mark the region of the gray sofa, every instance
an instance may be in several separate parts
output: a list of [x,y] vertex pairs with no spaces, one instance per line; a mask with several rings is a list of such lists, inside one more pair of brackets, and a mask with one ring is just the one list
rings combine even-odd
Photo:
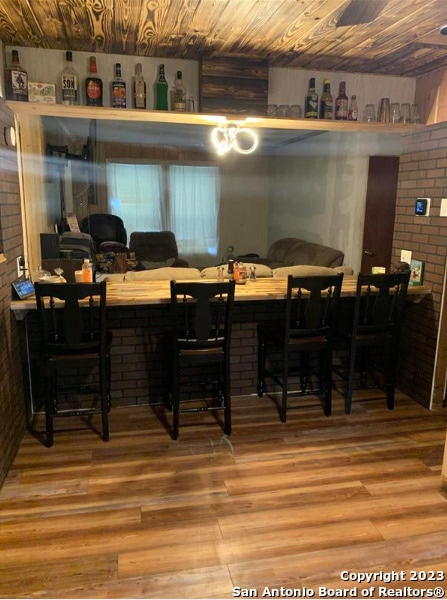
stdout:
[[[302,265],[309,265],[335,268],[342,265],[344,258],[344,252],[330,247],[296,238],[283,238],[274,242],[270,247],[266,257],[254,257],[251,254],[247,260],[252,263],[268,265],[271,269],[275,269],[279,267]],[[244,256],[237,259],[243,260]]]

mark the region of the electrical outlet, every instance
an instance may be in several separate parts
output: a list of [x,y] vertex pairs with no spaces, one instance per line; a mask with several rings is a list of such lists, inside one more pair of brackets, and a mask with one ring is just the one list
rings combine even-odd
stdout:
[[25,274],[25,260],[23,256],[19,256],[16,260],[17,270],[17,276],[20,277]]

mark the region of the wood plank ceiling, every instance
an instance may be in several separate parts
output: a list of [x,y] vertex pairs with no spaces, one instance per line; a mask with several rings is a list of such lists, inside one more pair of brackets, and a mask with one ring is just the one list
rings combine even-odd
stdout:
[[134,55],[138,56],[176,58],[199,60],[204,56],[223,54],[268,59],[270,66],[409,76],[413,77],[447,66],[447,37],[439,33],[440,26],[447,24],[447,0],[58,0],[0,0],[0,40],[6,45]]

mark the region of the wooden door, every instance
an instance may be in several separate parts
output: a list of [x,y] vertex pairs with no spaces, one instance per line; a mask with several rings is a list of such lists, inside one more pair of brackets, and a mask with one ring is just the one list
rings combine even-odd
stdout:
[[399,156],[370,156],[369,163],[365,215],[361,269],[362,273],[370,273],[373,266],[384,266],[388,272],[391,266],[392,246],[395,216],[396,195],[399,164]]

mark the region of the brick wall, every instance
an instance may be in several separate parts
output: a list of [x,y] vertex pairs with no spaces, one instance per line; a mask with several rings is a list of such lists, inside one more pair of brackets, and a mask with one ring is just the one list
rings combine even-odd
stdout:
[[[438,124],[427,127],[419,133],[405,136],[403,140],[403,148],[400,162],[393,247],[393,260],[399,260],[401,249],[411,250],[413,259],[425,261],[424,282],[432,287],[433,293],[419,304],[413,305],[407,313],[402,348],[399,387],[427,407],[430,405],[438,329],[442,299],[447,250],[447,218],[439,216],[441,199],[447,196],[447,124]],[[426,217],[415,217],[414,212],[415,199],[419,197],[431,198],[430,216]],[[442,405],[443,382],[433,400],[433,407]]]
[[21,356],[22,352],[22,342],[16,321],[10,310],[11,283],[16,277],[16,258],[23,254],[23,245],[19,188],[16,151],[5,146],[3,133],[4,127],[14,125],[13,115],[5,107],[4,102],[0,98],[0,250],[8,259],[0,265],[0,436],[0,487],[4,480],[15,456],[25,429],[25,410]]

